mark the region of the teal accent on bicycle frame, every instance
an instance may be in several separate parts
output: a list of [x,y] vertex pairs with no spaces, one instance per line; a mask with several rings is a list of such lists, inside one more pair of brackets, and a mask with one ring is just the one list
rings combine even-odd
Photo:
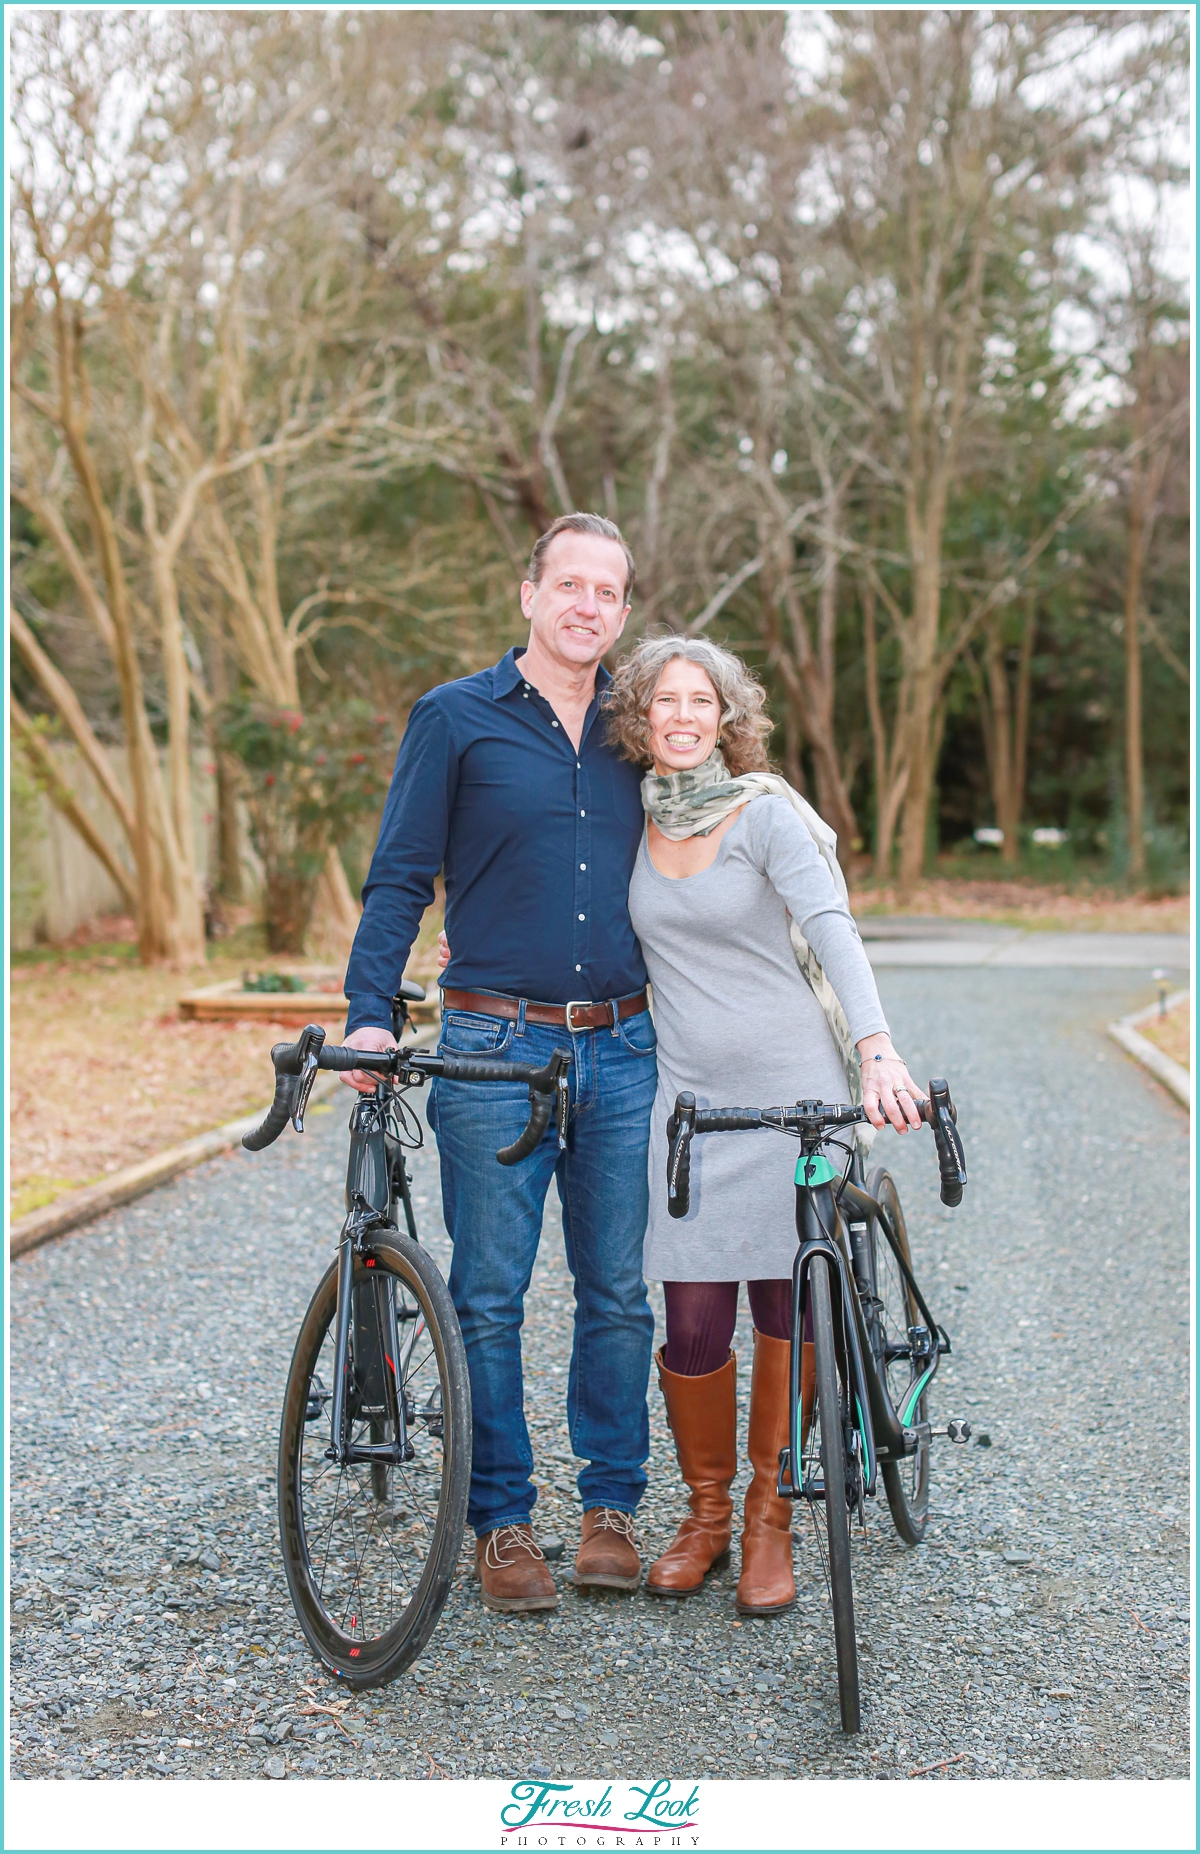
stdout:
[[873,1464],[868,1446],[865,1423],[861,1405],[856,1395],[855,1402],[858,1420],[858,1428],[863,1448],[863,1454],[867,1483],[870,1482]]
[[814,1187],[828,1184],[836,1180],[840,1175],[826,1157],[822,1154],[806,1155],[802,1153],[797,1160],[794,1183],[798,1186]]
[[919,1379],[911,1394],[901,1419],[902,1424],[906,1426],[911,1422],[913,1414],[922,1392],[934,1372],[935,1367],[929,1367]]

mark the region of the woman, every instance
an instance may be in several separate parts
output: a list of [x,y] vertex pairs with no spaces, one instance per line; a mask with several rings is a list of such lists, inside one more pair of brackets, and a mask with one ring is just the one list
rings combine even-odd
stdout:
[[[866,1111],[873,1126],[919,1126],[916,1085],[895,1051],[832,851],[833,835],[785,782],[766,769],[764,693],[738,658],[708,642],[670,637],[648,639],[620,666],[606,700],[613,737],[629,758],[647,768],[642,790],[647,823],[631,881],[629,907],[653,987],[659,1078],[650,1145],[651,1207],[643,1264],[645,1277],[664,1282],[666,1342],[656,1359],[690,1509],[668,1550],[649,1570],[647,1588],[664,1597],[686,1597],[727,1553],[732,1531],[731,1483],[736,1472],[736,1362],[731,1350],[740,1282],[746,1280],[755,1331],[748,1446],[754,1476],[746,1493],[737,1604],[744,1615],[775,1614],[794,1603],[790,1503],[775,1493],[779,1451],[787,1443],[792,1268],[795,1251],[793,1153],[749,1138],[710,1139],[692,1149],[692,1211],[681,1221],[669,1219],[663,1177],[667,1118],[679,1090],[689,1088],[703,1105],[846,1100],[850,1092],[843,1056],[856,1046]],[[802,1355],[804,1402],[812,1407],[812,1345]]]

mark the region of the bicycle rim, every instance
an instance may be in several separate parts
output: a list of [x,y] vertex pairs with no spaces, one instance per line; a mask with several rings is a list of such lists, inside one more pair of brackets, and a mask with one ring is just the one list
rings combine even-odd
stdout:
[[[280,1441],[279,1498],[282,1549],[293,1603],[308,1643],[326,1666],[358,1688],[394,1679],[420,1652],[437,1622],[455,1573],[464,1529],[470,1466],[470,1404],[465,1355],[448,1290],[427,1254],[404,1236],[375,1243],[368,1261],[355,1266],[356,1317],[352,1325],[347,1398],[347,1439],[354,1444],[394,1440],[394,1426],[380,1397],[378,1378],[381,1357],[404,1394],[410,1458],[381,1472],[375,1463],[341,1465],[329,1459],[337,1284],[336,1263],[319,1284],[301,1329],[288,1379]],[[385,1312],[387,1294],[394,1298],[399,1358],[392,1358]]]
[[[828,1265],[824,1256],[814,1255],[809,1266],[809,1291],[813,1317],[816,1388],[813,1414],[802,1452],[803,1486],[814,1490],[806,1499],[814,1521],[833,1618],[842,1730],[853,1734],[860,1729],[860,1700],[854,1614],[845,1439],[846,1408],[838,1370]],[[824,1506],[823,1520],[818,1514],[818,1506]]]
[[[915,1454],[900,1461],[881,1463],[885,1493],[898,1535],[910,1546],[920,1543],[926,1530],[930,1488],[930,1450],[927,1443],[920,1445]],[[893,1250],[878,1222],[872,1223],[876,1292],[880,1305],[881,1341],[904,1345],[909,1327],[923,1323],[923,1316],[900,1270]],[[927,1399],[923,1389],[913,1402],[918,1376],[909,1358],[886,1360],[882,1366],[892,1407],[908,1426],[928,1421]],[[911,1257],[903,1211],[894,1181],[882,1168],[873,1174],[867,1190],[885,1209],[905,1260],[911,1268]]]

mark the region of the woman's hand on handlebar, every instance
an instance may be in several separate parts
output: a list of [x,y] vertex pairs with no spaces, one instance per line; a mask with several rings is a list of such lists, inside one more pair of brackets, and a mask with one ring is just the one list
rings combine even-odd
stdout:
[[857,1046],[861,1061],[864,1111],[871,1124],[879,1130],[890,1123],[899,1134],[919,1128],[921,1121],[916,1103],[925,1098],[922,1090],[909,1073],[906,1063],[894,1050],[889,1035],[879,1034],[861,1040]]
[[[397,1047],[396,1039],[390,1031],[379,1027],[363,1026],[344,1038],[344,1047],[376,1052],[387,1052]],[[360,1092],[373,1093],[380,1078],[356,1069],[341,1073],[340,1080]]]

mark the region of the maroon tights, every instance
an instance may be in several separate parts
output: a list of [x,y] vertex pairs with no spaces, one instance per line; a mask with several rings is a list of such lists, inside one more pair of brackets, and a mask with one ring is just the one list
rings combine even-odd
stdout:
[[[665,1365],[670,1372],[684,1376],[703,1376],[722,1368],[728,1356],[737,1318],[739,1282],[669,1282],[664,1283],[666,1318]],[[752,1320],[757,1331],[774,1339],[791,1340],[792,1295],[790,1278],[753,1281],[747,1283]]]

